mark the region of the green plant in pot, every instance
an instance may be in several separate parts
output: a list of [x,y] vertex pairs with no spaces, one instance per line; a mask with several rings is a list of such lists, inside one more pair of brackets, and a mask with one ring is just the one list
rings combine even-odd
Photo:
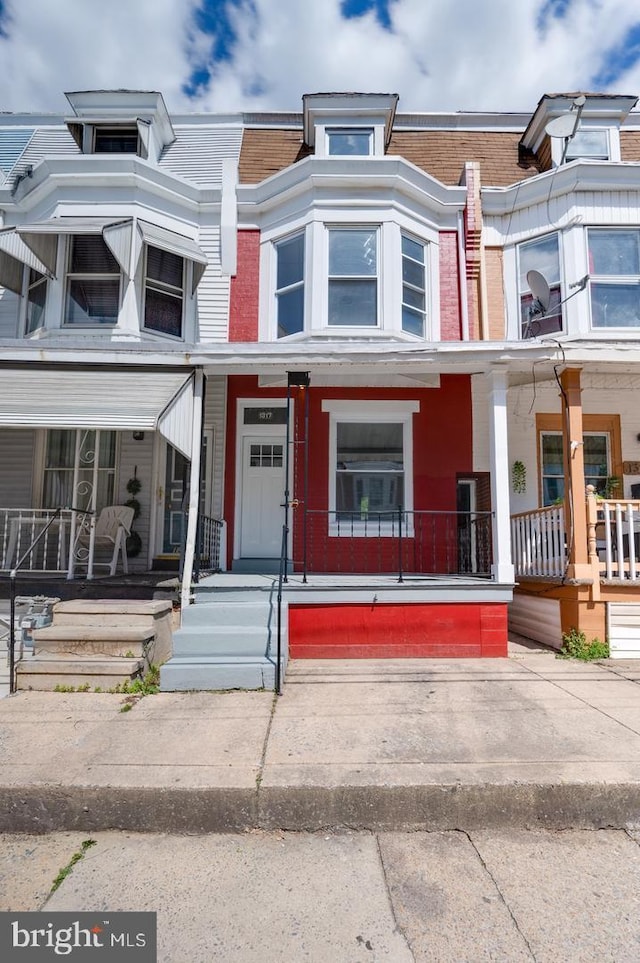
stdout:
[[[133,519],[134,524],[141,512],[141,505],[137,498],[138,493],[141,489],[142,485],[137,476],[137,468],[135,468],[133,477],[129,479],[126,489],[130,496],[125,503],[128,507],[132,508],[134,512]],[[134,529],[132,524],[132,529],[126,541],[126,546],[127,556],[131,558],[135,557],[140,554],[142,546],[142,541],[138,532]]]

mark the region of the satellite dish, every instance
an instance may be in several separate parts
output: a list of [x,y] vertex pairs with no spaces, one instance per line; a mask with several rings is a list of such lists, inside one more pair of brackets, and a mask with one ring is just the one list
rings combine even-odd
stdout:
[[543,274],[535,270],[529,270],[526,276],[527,283],[534,297],[534,302],[532,306],[534,313],[546,313],[550,304],[550,288],[548,283]]
[[566,113],[552,119],[545,125],[545,130],[548,135],[552,137],[563,138],[572,137],[576,123],[576,118],[575,114]]
[[583,94],[579,94],[573,101],[573,106],[577,108],[585,107],[586,100],[586,96]]

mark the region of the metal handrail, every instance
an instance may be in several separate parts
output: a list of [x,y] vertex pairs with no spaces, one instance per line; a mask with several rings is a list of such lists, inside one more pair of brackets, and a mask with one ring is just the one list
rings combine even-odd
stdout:
[[[10,589],[10,615],[9,638],[9,690],[12,695],[16,690],[15,667],[15,617],[16,595],[16,582],[17,574],[25,560],[45,535],[52,524],[60,517],[64,507],[60,506],[54,510],[51,517],[10,571],[9,575]],[[94,511],[70,508],[69,511],[87,515],[95,514]]]
[[277,695],[282,695],[282,595],[283,585],[285,578],[285,571],[287,563],[288,527],[285,521],[283,525],[279,570],[277,600],[277,626],[276,651],[275,691]]

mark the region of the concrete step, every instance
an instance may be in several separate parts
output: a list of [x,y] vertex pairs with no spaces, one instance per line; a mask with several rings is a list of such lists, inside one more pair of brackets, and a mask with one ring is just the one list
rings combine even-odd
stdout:
[[273,648],[276,643],[276,634],[274,630],[270,636],[266,626],[232,626],[226,625],[212,626],[188,626],[176,631],[173,640],[173,654],[184,656],[209,655],[226,655],[230,657],[237,655],[264,655],[270,643]]
[[47,654],[55,655],[65,653],[80,655],[101,655],[113,657],[125,657],[129,655],[138,658],[143,658],[149,650],[154,640],[154,633],[145,628],[130,628],[106,626],[99,627],[94,625],[59,625],[54,625],[33,631],[35,656]]
[[[91,626],[102,629],[110,628],[124,639],[126,634],[135,630],[146,633],[146,638],[153,637],[153,644],[149,647],[148,658],[150,663],[158,664],[168,659],[172,651],[173,608],[170,601],[135,599],[76,599],[58,603],[53,611],[54,627],[84,627]],[[127,645],[123,651],[138,651],[131,645]]]
[[17,664],[17,689],[22,690],[52,691],[58,686],[72,686],[76,688],[88,685],[91,691],[100,688],[105,691],[118,685],[142,676],[145,664],[143,659],[121,658],[80,657],[71,654],[58,656],[46,655],[30,657],[22,660]]
[[256,625],[266,626],[270,620],[275,622],[276,616],[276,609],[270,605],[268,600],[262,599],[257,601],[253,599],[220,600],[204,603],[199,601],[185,609],[182,620],[182,626],[241,625]]
[[275,682],[275,663],[265,658],[261,658],[236,656],[232,658],[218,657],[202,657],[196,658],[175,656],[162,666],[160,672],[160,691],[204,691],[235,689],[273,689]]

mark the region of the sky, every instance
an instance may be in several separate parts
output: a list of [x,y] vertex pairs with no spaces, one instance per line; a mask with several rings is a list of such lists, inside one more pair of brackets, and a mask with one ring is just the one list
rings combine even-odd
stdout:
[[532,112],[543,93],[583,91],[640,94],[640,3],[636,0],[15,0],[13,0],[0,0],[0,110],[69,112],[63,91],[114,88],[160,90],[171,112],[202,111],[300,110],[303,93],[338,91],[399,93],[399,111],[503,110]]

